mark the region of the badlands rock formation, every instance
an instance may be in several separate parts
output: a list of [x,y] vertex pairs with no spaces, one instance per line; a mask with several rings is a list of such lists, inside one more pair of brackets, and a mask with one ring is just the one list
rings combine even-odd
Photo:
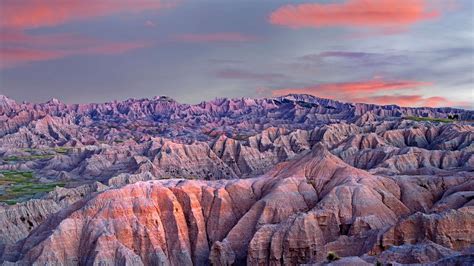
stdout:
[[[272,99],[220,99],[195,105],[181,104],[166,97],[99,104],[69,105],[53,100],[43,104],[18,103],[0,96],[0,155],[4,184],[0,194],[9,199],[0,208],[0,262],[6,265],[192,265],[287,265],[329,263],[328,254],[333,253],[340,258],[334,264],[415,263],[449,264],[474,262],[474,112],[449,108],[410,108],[343,103],[304,95],[291,95]],[[46,185],[52,192],[30,193],[28,187]],[[460,116],[460,121],[441,120],[454,113]],[[28,186],[19,184],[28,180]]]

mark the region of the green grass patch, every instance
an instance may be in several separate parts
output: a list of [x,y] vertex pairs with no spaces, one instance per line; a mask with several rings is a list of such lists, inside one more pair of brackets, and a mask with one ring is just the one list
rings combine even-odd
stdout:
[[425,121],[434,122],[451,123],[456,121],[456,120],[445,118],[438,118],[422,117],[406,116],[408,117],[403,117],[403,119],[415,121]]
[[20,161],[28,161],[39,160],[50,159],[54,157],[54,154],[39,154],[41,155],[36,155],[18,156],[10,156],[2,159],[5,161],[11,162]]
[[11,205],[23,201],[30,199],[40,193],[46,193],[53,190],[57,186],[63,187],[66,184],[62,182],[53,182],[45,183],[39,182],[39,179],[34,176],[33,172],[27,171],[1,171],[1,173],[4,177],[0,177],[0,201]]
[[28,180],[33,178],[33,172],[29,171],[11,171],[7,170],[5,171],[0,171],[0,172],[4,177],[1,179],[3,180],[15,182],[19,182]]
[[74,149],[71,147],[58,147],[54,148],[44,148],[36,149],[28,148],[20,149],[24,152],[28,152],[31,155],[10,156],[3,158],[3,160],[8,162],[25,161],[44,160],[53,158],[56,154],[68,154]]
[[58,147],[54,149],[56,153],[63,154],[68,154],[72,149],[73,148],[65,147]]

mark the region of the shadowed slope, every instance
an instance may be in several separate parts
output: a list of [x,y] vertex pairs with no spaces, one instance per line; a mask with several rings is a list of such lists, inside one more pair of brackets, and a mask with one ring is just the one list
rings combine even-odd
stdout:
[[[389,226],[395,225],[400,217],[410,215],[410,210],[401,200],[402,192],[396,182],[388,178],[376,176],[350,166],[331,154],[321,145],[315,145],[311,151],[289,162],[280,164],[266,175],[252,179],[210,182],[177,180],[140,182],[117,189],[109,190],[53,216],[39,227],[24,241],[18,253],[13,252],[4,256],[7,260],[42,263],[129,263],[150,265],[164,263],[173,265],[213,263],[219,265],[234,262],[292,264],[323,260],[328,251],[334,251],[343,256],[359,256],[371,250],[377,241],[377,234]],[[458,250],[466,244],[449,245],[447,241],[439,243]],[[472,215],[472,209],[465,207],[465,215]],[[445,231],[454,242],[455,236],[449,231]],[[421,232],[420,238],[414,242],[421,241],[425,235]]]

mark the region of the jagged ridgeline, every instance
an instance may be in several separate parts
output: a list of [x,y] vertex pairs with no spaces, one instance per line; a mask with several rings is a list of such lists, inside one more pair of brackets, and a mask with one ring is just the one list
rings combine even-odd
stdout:
[[165,265],[227,265],[234,264],[289,265],[335,261],[345,264],[406,263],[430,263],[447,264],[474,261],[472,256],[474,237],[474,111],[450,108],[414,108],[341,102],[304,95],[290,95],[282,97],[257,99],[218,99],[194,105],[179,103],[168,97],[156,97],[152,99],[133,99],[97,104],[65,104],[55,99],[42,104],[20,103],[0,95],[0,263],[75,265],[92,264]]

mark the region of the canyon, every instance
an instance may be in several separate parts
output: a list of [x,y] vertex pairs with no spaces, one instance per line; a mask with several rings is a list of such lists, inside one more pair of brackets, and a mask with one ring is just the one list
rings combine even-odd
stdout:
[[470,265],[474,263],[474,111],[452,108],[416,108],[343,102],[306,95],[293,94],[274,98],[221,98],[197,104],[182,104],[166,96],[87,104],[66,104],[56,99],[43,103],[20,103],[0,95],[0,264],[7,265],[268,265],[329,264],[356,265],[423,263],[437,265],[455,264]]

